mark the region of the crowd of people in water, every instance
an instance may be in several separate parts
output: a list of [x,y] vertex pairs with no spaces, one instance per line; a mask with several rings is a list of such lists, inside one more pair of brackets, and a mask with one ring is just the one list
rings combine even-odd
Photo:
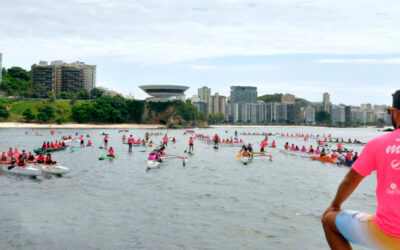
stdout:
[[17,147],[13,150],[14,149],[10,148],[7,152],[3,152],[1,153],[0,162],[3,164],[7,164],[13,166],[25,167],[27,163],[33,163],[51,165],[56,164],[56,163],[53,159],[50,153],[49,152],[46,156],[42,153],[39,153],[39,156],[34,156],[31,151],[27,153],[24,149],[20,153]]

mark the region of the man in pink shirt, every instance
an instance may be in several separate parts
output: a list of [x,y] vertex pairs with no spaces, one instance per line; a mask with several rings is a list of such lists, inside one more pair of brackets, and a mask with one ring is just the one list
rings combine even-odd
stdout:
[[[333,249],[351,249],[350,243],[357,244],[372,248],[385,249],[400,249],[400,128],[400,89],[393,96],[393,107],[388,110],[391,116],[395,130],[391,133],[380,136],[373,139],[368,142],[357,160],[338,188],[337,193],[330,206],[326,209],[321,218],[322,223],[329,246]],[[363,178],[371,174],[372,171],[376,171],[377,181],[377,187],[376,191],[377,201],[376,215],[372,215],[356,211],[345,210],[341,210],[342,203],[351,195]]]

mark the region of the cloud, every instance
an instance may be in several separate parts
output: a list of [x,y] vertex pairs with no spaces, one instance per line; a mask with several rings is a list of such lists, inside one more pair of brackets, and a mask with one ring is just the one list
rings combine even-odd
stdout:
[[[281,1],[269,0],[257,2],[256,8],[250,8],[248,0],[199,0],[189,1],[173,0],[169,1],[161,0],[74,0],[42,1],[20,0],[2,0],[0,35],[0,46],[7,57],[13,60],[26,62],[42,58],[57,59],[84,57],[113,56],[125,57],[134,62],[145,63],[179,63],[205,58],[232,56],[253,56],[300,53],[361,54],[400,53],[400,47],[398,40],[400,29],[398,1],[392,0],[378,2],[371,0],[339,0],[334,3],[327,1],[305,1],[289,0]],[[201,16],[197,12],[202,9]]]
[[370,58],[359,58],[357,59],[325,59],[317,60],[318,63],[337,64],[367,64],[374,65],[391,64],[400,65],[400,58],[386,58],[382,59]]
[[282,69],[280,65],[266,64],[242,65],[220,65],[216,66],[212,65],[204,65],[190,64],[186,66],[191,69],[200,70],[214,70],[218,69],[219,70],[240,71],[263,71],[278,70]]

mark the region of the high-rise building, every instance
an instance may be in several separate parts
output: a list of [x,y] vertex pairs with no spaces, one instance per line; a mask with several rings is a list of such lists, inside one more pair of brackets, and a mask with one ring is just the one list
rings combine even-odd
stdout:
[[308,125],[314,125],[316,124],[315,119],[315,108],[313,107],[309,107],[305,109],[305,123]]
[[323,111],[330,113],[332,110],[332,106],[330,101],[330,97],[329,93],[323,93],[323,102],[322,107],[323,105]]
[[2,83],[2,53],[0,53],[0,86]]
[[295,103],[295,95],[290,94],[286,93],[288,94],[282,95],[281,99],[281,103]]
[[75,93],[80,90],[83,89],[84,85],[83,78],[83,74],[82,69],[76,68],[78,67],[61,66],[62,70],[62,77],[61,75],[62,80],[61,91],[64,92],[70,92]]
[[345,122],[345,107],[340,105],[334,105],[333,107],[332,105],[331,118],[331,122],[334,126],[335,125],[339,122]]
[[[86,89],[87,92],[89,92],[96,87],[96,65],[88,65],[82,62],[77,62],[68,64],[60,60],[56,61],[52,61],[50,66],[45,62],[40,62],[37,66],[36,64],[32,65],[32,85],[38,86],[42,86],[39,91],[39,96],[46,96],[49,91],[54,91],[57,96],[63,91],[72,92],[76,92],[82,89]],[[44,73],[50,74],[50,70],[51,72],[52,76],[47,75],[45,81],[43,81]]]
[[214,94],[216,95],[211,96],[211,113],[216,114],[218,114],[220,110],[219,105],[220,104],[219,101],[219,94],[217,93]]
[[230,99],[231,104],[236,103],[242,102],[243,103],[256,103],[257,101],[257,87],[245,86],[231,86],[230,91],[230,95],[231,101]]
[[207,87],[204,86],[204,87],[198,89],[198,95],[200,99],[200,101],[204,102],[208,105],[207,106],[205,114],[207,115],[211,113],[212,113],[211,96],[211,89]]
[[87,90],[87,92],[89,92],[94,88],[96,87],[96,65],[88,65],[82,62],[76,61],[78,62],[72,63],[71,62],[70,66],[78,68],[82,70],[82,74],[83,88]]
[[55,91],[54,84],[55,71],[55,67],[50,65],[45,61],[40,61],[39,64],[35,64],[31,66],[31,84],[32,88],[36,89],[37,93],[40,97],[47,97],[50,91]]

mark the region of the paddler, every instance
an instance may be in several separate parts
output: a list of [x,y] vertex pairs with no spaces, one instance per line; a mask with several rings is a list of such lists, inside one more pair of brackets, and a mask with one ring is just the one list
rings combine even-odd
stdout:
[[308,153],[314,153],[314,150],[311,144],[308,151]]
[[80,137],[80,146],[81,148],[84,147],[84,138],[82,134]]
[[13,151],[11,147],[10,146],[8,153],[7,151],[7,155],[9,158],[12,154],[13,156]]
[[46,158],[41,152],[38,157],[36,159],[36,163],[44,164],[43,163],[45,162]]
[[1,162],[7,162],[7,156],[5,152],[2,152],[2,155],[0,159]]
[[163,146],[167,147],[168,141],[167,133],[163,138]]
[[30,151],[27,158],[27,161],[31,162],[35,162],[35,157]]
[[134,139],[132,135],[131,134],[129,138],[128,138],[129,152],[133,151],[132,150],[132,148],[134,141]]
[[10,154],[12,155],[9,157],[9,162],[11,165],[15,165],[18,161],[14,154]]
[[107,145],[108,143],[109,137],[108,139],[107,133],[104,137],[104,144]]
[[275,139],[271,144],[272,149],[273,148],[276,148],[276,144]]
[[26,163],[26,160],[22,154],[20,156],[19,154],[18,161],[18,167],[25,167]]
[[289,143],[287,141],[284,147],[285,150],[288,150],[289,148]]
[[48,165],[52,165],[56,163],[53,159],[50,153],[48,153],[46,157],[45,164]]
[[249,143],[247,147],[247,149],[252,159],[253,159],[253,151],[254,153],[252,145]]
[[88,140],[87,146],[92,146],[92,144],[91,140]]
[[243,145],[239,153],[244,157],[249,157],[249,155],[250,155],[246,146],[244,145]]
[[260,147],[260,152],[264,152],[264,149],[266,145],[266,141],[265,140],[263,141],[262,142],[260,146],[261,148]]
[[176,138],[174,136],[172,141],[174,142],[172,143],[176,143]]
[[126,140],[126,136],[124,134],[122,137],[122,141],[125,142]]
[[108,155],[106,156],[111,157],[115,157],[114,152],[114,150],[111,146],[108,152]]
[[219,136],[216,134],[215,134],[213,139],[214,145],[214,147],[218,147],[219,140]]
[[194,150],[194,142],[193,137],[190,137],[189,142],[189,152],[193,152]]

